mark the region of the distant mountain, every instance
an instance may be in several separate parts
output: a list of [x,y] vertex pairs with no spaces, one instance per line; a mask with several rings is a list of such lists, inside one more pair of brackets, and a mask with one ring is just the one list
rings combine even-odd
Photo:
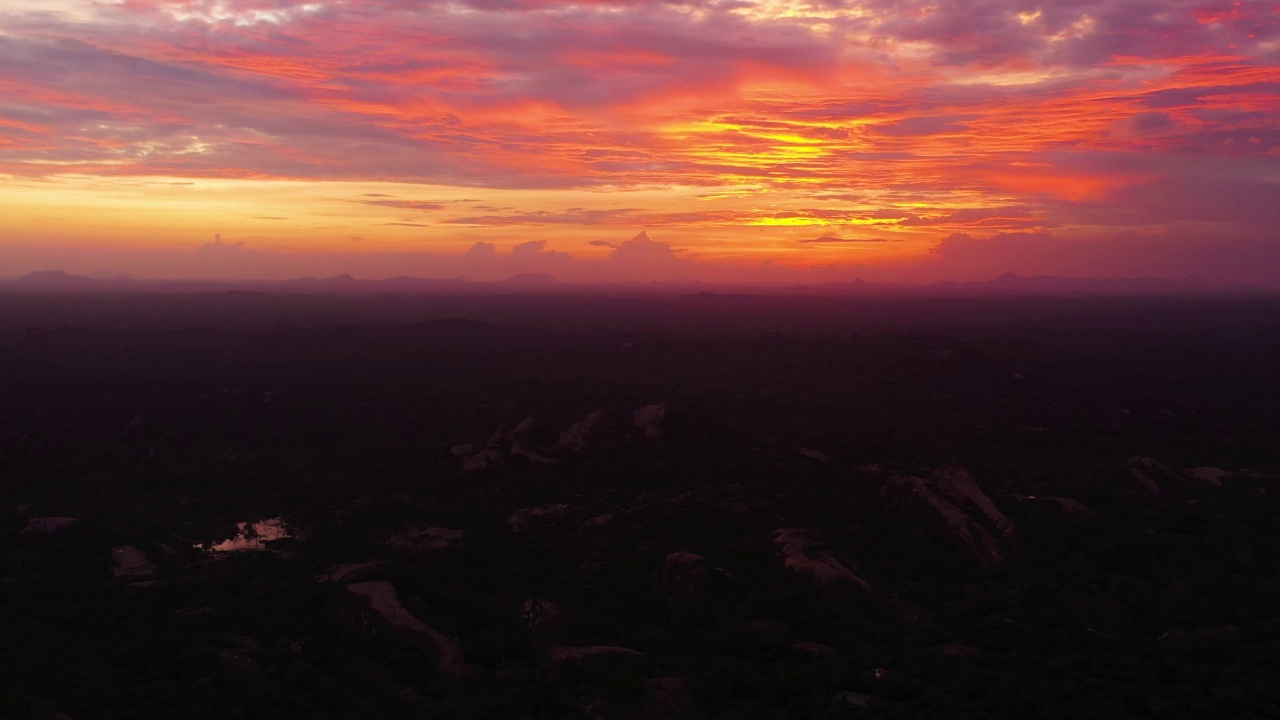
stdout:
[[507,285],[513,285],[542,287],[558,285],[559,281],[553,276],[547,273],[519,273],[502,282]]
[[62,270],[49,270],[47,271],[39,271],[30,273],[17,279],[16,282],[35,285],[81,285],[95,281],[89,277],[69,274]]
[[1151,277],[1099,279],[1045,276],[1024,277],[1011,272],[984,281],[942,281],[929,284],[911,284],[899,282],[868,282],[860,277],[850,281],[803,284],[710,283],[690,280],[612,283],[602,282],[563,282],[548,273],[520,273],[499,281],[476,281],[463,278],[429,278],[401,276],[378,280],[357,278],[347,274],[324,278],[310,276],[284,280],[148,280],[123,277],[99,278],[74,275],[61,270],[36,271],[16,279],[0,281],[0,292],[132,293],[155,292],[176,294],[245,291],[288,294],[374,294],[481,295],[490,293],[539,292],[563,294],[620,292],[624,293],[697,294],[708,296],[778,295],[891,296],[977,296],[1087,295],[1112,296],[1234,295],[1276,294],[1280,289],[1239,282],[1216,284],[1197,274],[1182,278]]
[[1023,277],[1013,273],[1007,273],[991,280],[969,283],[947,284],[950,288],[974,291],[986,291],[999,293],[1052,294],[1078,294],[1149,295],[1182,294],[1199,294],[1209,292],[1221,292],[1224,288],[1210,283],[1201,276],[1195,275],[1183,278],[1146,277],[1111,279],[1095,279],[1054,276]]

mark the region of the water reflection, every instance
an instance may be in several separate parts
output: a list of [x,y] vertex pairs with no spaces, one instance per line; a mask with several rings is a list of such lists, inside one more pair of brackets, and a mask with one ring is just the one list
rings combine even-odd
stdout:
[[[216,552],[255,551],[266,549],[266,543],[291,536],[287,524],[280,518],[272,518],[251,523],[243,522],[237,524],[238,533],[233,537],[210,546],[209,550]],[[195,547],[202,550],[202,544]]]

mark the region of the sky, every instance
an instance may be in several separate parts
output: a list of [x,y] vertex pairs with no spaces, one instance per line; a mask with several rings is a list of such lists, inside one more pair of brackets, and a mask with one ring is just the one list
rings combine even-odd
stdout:
[[1202,275],[1214,281],[1280,284],[1280,2],[1244,0],[579,0],[5,0],[0,5],[0,277],[56,268],[83,274],[249,278],[331,275],[496,278],[522,272],[549,273],[562,280],[798,281],[983,279],[1005,273],[1102,277]]

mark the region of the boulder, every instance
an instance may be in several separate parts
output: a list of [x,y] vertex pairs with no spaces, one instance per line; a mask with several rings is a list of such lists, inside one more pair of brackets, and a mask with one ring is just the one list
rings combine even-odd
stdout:
[[946,466],[933,471],[928,478],[894,476],[889,478],[882,487],[882,496],[894,503],[909,505],[923,505],[936,515],[951,534],[963,541],[977,559],[985,565],[996,566],[1004,562],[1007,554],[1016,548],[1016,529],[1013,523],[997,509],[964,468],[957,466]]
[[535,431],[535,423],[534,418],[528,417],[516,426],[508,435],[510,456],[515,457],[522,457],[530,463],[536,465],[552,465],[556,462],[544,456],[536,450]]
[[1075,514],[1091,514],[1091,510],[1085,505],[1076,500],[1064,497],[1040,495],[1012,494],[1010,496],[1019,501],[1031,502],[1040,502],[1057,504],[1061,508],[1063,512]]
[[492,434],[484,446],[476,451],[471,444],[454,445],[453,452],[457,455],[460,451],[475,450],[469,454],[465,455],[461,461],[459,473],[467,474],[499,469],[505,466],[509,442],[505,434],[500,431]]
[[79,522],[77,518],[63,517],[33,517],[28,520],[24,528],[21,532],[24,534],[51,534],[59,532]]
[[112,572],[115,577],[135,579],[152,577],[155,573],[156,569],[143,552],[134,546],[125,545],[112,548],[113,567]]
[[348,604],[347,618],[356,626],[376,634],[390,635],[415,647],[433,662],[440,675],[447,678],[462,678],[471,674],[471,669],[465,661],[457,640],[437,631],[410,613],[400,601],[395,586],[385,580],[347,584],[343,589]]
[[978,486],[970,474],[964,467],[957,465],[947,465],[936,469],[929,475],[929,481],[958,507],[976,509],[993,525],[998,533],[1012,544],[1016,539],[1016,530],[1014,524],[1002,513],[998,510],[990,499]]
[[1216,487],[1220,487],[1227,483],[1232,477],[1234,473],[1215,467],[1198,467],[1188,469],[1184,471],[1184,475],[1190,480],[1196,483]]
[[388,539],[387,543],[390,547],[411,552],[429,552],[445,550],[458,547],[466,533],[461,530],[433,527],[414,526],[394,533]]
[[839,583],[846,583],[866,589],[871,589],[869,583],[859,576],[847,561],[841,560],[825,549],[817,539],[815,531],[804,528],[787,528],[776,531],[774,535],[774,543],[781,546],[781,553],[786,567],[796,573],[811,578],[824,587],[830,587]]
[[584,521],[579,527],[579,531],[605,527],[614,523],[617,519],[617,515],[610,513],[599,515]]
[[1135,456],[1129,459],[1126,464],[1126,473],[1148,492],[1154,495],[1162,495],[1177,486],[1180,482],[1180,478],[1167,467],[1150,457]]
[[524,532],[534,525],[542,523],[562,517],[571,506],[558,503],[553,503],[520,509],[508,516],[507,520],[514,532]]
[[646,438],[653,440],[659,439],[665,435],[668,421],[668,403],[662,402],[637,409],[633,413],[633,426],[642,432]]
[[799,448],[798,453],[805,457],[820,463],[826,464],[830,462],[829,457],[824,453],[820,451],[807,448]]
[[603,412],[598,411],[590,414],[585,419],[574,424],[560,434],[556,447],[560,451],[577,454],[585,453],[590,447],[594,436],[602,426],[604,417]]

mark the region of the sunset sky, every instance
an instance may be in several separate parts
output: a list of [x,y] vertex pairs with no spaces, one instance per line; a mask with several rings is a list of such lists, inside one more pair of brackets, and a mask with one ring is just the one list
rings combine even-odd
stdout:
[[47,269],[154,277],[286,277],[330,275],[498,278],[518,272],[548,272],[563,280],[672,279],[779,281],[850,279],[980,279],[1008,272],[1098,277],[1203,275],[1221,281],[1280,282],[1280,3],[1224,0],[654,0],[5,0],[0,5],[0,277]]

